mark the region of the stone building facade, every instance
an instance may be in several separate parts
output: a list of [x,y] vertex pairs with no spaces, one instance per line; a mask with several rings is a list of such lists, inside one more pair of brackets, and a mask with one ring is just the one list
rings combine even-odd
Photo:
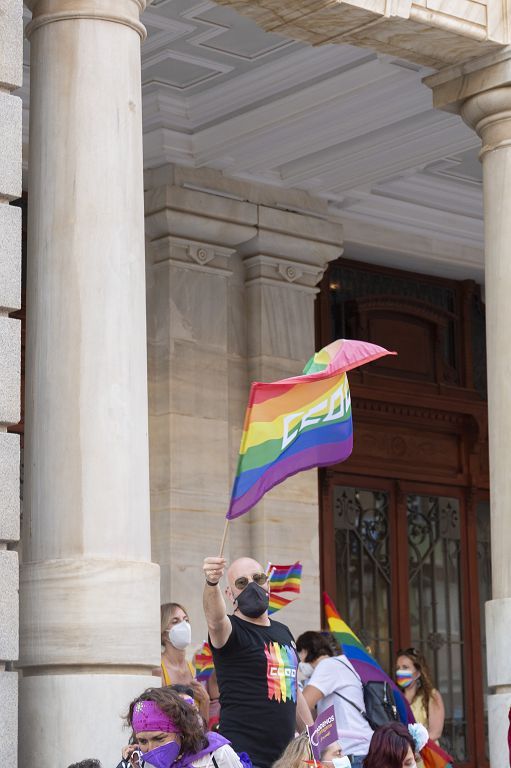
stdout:
[[[19,766],[66,764],[90,755],[114,765],[124,738],[119,717],[131,697],[155,680],[150,675],[159,658],[159,604],[172,598],[188,600],[196,642],[203,640],[200,559],[219,545],[249,383],[297,374],[318,340],[317,288],[330,265],[342,255],[420,271],[421,263],[440,275],[484,280],[486,301],[493,592],[486,608],[490,762],[496,768],[506,765],[505,739],[511,675],[507,636],[511,607],[511,568],[509,564],[509,417],[511,401],[507,359],[511,274],[508,252],[511,200],[508,183],[511,140],[508,6],[505,0],[348,3],[331,0],[229,0],[192,4],[157,0],[147,9],[145,0],[28,0],[0,0],[0,478],[0,699],[5,724],[0,735],[0,758],[12,766],[19,732]],[[278,487],[229,531],[228,556],[249,553],[263,562],[302,559],[305,574],[302,597],[288,617],[293,629],[320,627],[320,585],[326,581],[318,473],[308,471]],[[427,224],[412,203],[419,181],[424,199],[439,194],[423,167],[474,147],[481,140],[484,207],[484,268],[477,214],[479,187],[454,185],[459,206],[442,212],[443,199],[431,202],[435,213]],[[18,620],[19,436],[10,429],[20,420],[21,321],[9,316],[21,308],[21,209],[9,203],[22,195],[22,103],[14,91],[22,85],[22,13],[27,44],[23,105],[31,130],[23,134],[28,202],[24,467],[19,624]],[[223,61],[213,37],[226,30],[223,5],[233,9]],[[178,42],[187,34],[209,51],[200,58]],[[423,75],[438,112],[424,113]],[[362,127],[366,102],[376,104],[371,131]],[[221,95],[205,87],[213,72],[226,83]],[[403,123],[393,126],[391,112],[404,104]],[[471,753],[468,765],[487,766],[485,755]],[[345,104],[354,121],[337,128]],[[243,77],[228,83],[235,57]],[[307,73],[306,88],[298,82],[298,59]],[[266,65],[256,70],[255,39]],[[201,83],[197,98],[177,96]],[[273,72],[279,49],[291,53]],[[475,477],[476,455],[466,458]]]

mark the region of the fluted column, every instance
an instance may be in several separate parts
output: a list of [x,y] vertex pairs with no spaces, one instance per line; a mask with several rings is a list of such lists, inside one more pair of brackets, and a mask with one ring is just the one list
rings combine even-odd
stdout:
[[507,768],[510,759],[507,744],[508,714],[511,703],[511,655],[509,651],[509,630],[511,623],[511,476],[509,469],[511,450],[511,251],[511,61],[507,49],[502,53],[433,75],[425,81],[432,87],[435,106],[459,112],[463,118],[480,136],[482,144],[480,155],[483,170],[487,360],[491,511],[492,600],[486,603],[486,626],[489,694],[488,701],[490,757],[491,768]]
[[25,500],[21,594],[21,765],[64,765],[88,757],[99,757],[105,765],[115,765],[125,738],[120,717],[132,697],[155,681],[149,673],[159,660],[159,573],[150,556],[143,194],[140,61],[140,43],[145,31],[138,18],[146,0],[29,0],[34,15],[27,31],[31,46],[30,156],[28,245]]

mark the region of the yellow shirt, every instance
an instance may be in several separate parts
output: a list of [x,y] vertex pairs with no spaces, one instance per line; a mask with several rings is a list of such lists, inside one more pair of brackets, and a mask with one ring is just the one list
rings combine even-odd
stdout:
[[[162,675],[165,687],[172,684],[167,669],[162,658],[161,665]],[[195,669],[191,663],[191,662],[187,661],[187,663],[191,673],[193,679],[195,679]]]
[[424,697],[420,694],[415,696],[411,704],[411,708],[416,722],[422,724],[425,728],[429,730],[428,711],[424,701]]

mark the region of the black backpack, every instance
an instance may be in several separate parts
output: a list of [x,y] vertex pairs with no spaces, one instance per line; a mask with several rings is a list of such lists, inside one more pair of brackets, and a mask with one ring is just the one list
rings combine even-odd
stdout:
[[392,688],[388,682],[384,681],[370,681],[363,683],[359,676],[353,668],[337,657],[338,661],[355,674],[362,687],[364,702],[364,710],[352,701],[337,691],[334,693],[353,706],[362,716],[368,723],[373,730],[375,730],[386,723],[394,721],[399,721],[398,713]]

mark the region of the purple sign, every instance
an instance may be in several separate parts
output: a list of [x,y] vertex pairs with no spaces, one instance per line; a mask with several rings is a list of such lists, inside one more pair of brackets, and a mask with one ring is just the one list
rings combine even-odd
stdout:
[[324,710],[317,718],[312,726],[307,726],[307,730],[311,746],[312,753],[315,760],[319,760],[326,747],[334,742],[338,739],[338,735],[336,723],[334,706],[332,705]]

